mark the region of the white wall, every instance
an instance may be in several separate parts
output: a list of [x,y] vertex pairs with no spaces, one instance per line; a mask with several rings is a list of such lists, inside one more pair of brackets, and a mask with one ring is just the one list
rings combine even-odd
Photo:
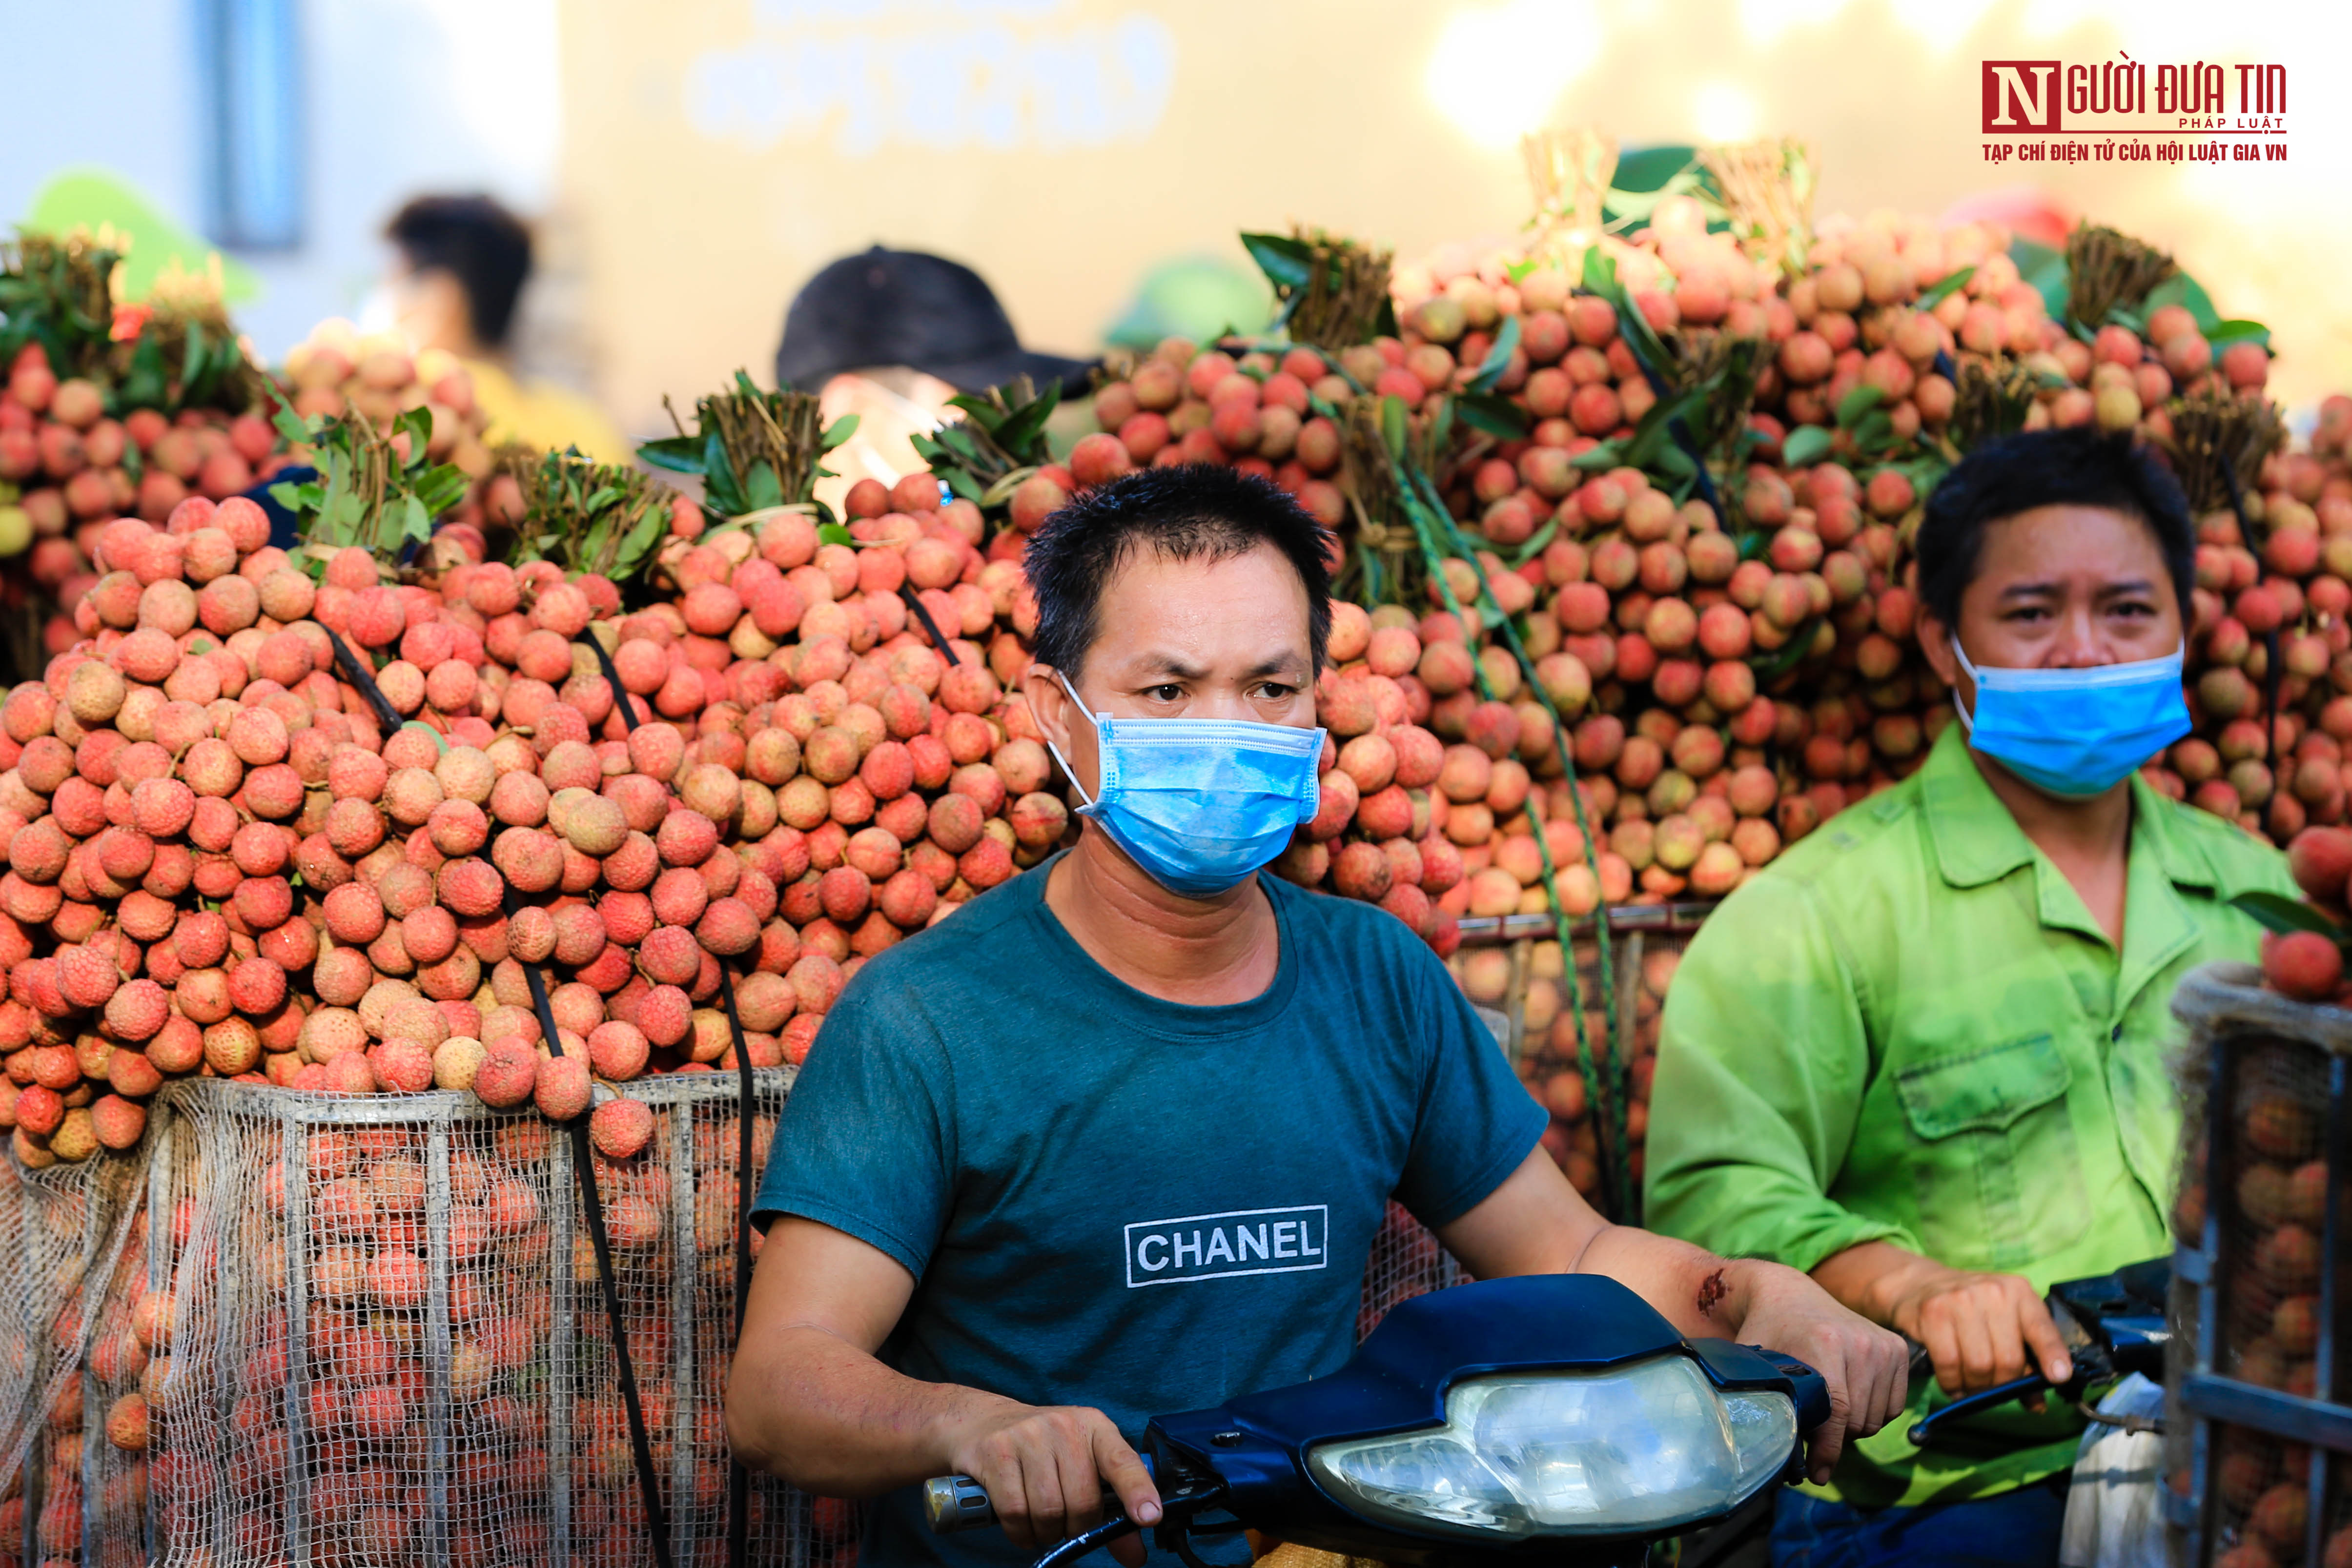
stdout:
[[[300,9],[308,162],[305,241],[299,250],[239,256],[263,280],[264,295],[236,312],[259,350],[274,361],[323,317],[353,313],[384,266],[382,226],[404,199],[423,192],[490,192],[528,216],[540,214],[554,193],[561,129],[556,38],[558,0],[305,0]],[[0,0],[0,33],[16,61],[52,61],[51,68],[8,71],[9,133],[0,140],[0,223],[21,216],[48,176],[68,167],[100,165],[121,174],[191,229],[201,232],[205,218],[200,137],[204,100],[194,61],[194,0]],[[106,61],[103,71],[68,64],[95,57]]]
[[[194,134],[201,110],[191,69],[193,5],[186,0],[0,0],[0,28],[11,62],[6,73],[11,131],[0,141],[0,222],[12,225],[29,210],[37,193],[51,174],[68,165],[97,164],[112,169],[194,226],[201,201],[199,158]],[[102,57],[103,70],[74,63]]]

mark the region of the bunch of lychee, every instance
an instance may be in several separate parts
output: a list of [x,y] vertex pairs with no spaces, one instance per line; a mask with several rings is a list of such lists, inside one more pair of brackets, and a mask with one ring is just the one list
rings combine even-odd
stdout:
[[[232,417],[216,410],[191,409],[171,415],[145,407],[107,416],[105,392],[90,381],[58,378],[38,345],[29,345],[13,361],[0,401],[0,481],[22,492],[13,503],[0,504],[0,558],[29,549],[24,577],[10,576],[4,584],[8,609],[47,599],[62,611],[44,626],[48,653],[61,652],[74,641],[70,611],[96,580],[94,539],[105,522],[125,514],[160,524],[190,495],[222,501],[264,482],[300,454],[289,454],[263,406]],[[455,462],[480,484],[448,521],[476,527],[488,508],[507,523],[521,516],[520,493],[513,477],[495,476],[469,372],[445,350],[413,355],[390,334],[361,335],[349,322],[331,319],[289,353],[278,390],[303,418],[359,410],[384,426],[409,409],[425,408],[433,415],[431,456]]]
[[[1277,483],[1318,520],[1337,529],[1347,511],[1337,480],[1342,459],[1340,432],[1333,417],[1314,408],[1313,398],[1344,408],[1350,385],[1320,351],[1301,347],[1280,356],[1258,351],[1236,357],[1214,347],[1204,349],[1171,339],[1095,392],[1092,409],[1102,433],[1080,438],[1063,470],[1044,469],[1013,493],[1012,517],[1016,530],[1029,533],[1066,497],[1069,488],[1097,486],[1134,468],[1195,464],[1232,466]],[[1394,369],[1380,350],[1368,346],[1340,355],[1367,384]],[[1424,383],[1397,371],[1409,381],[1412,404],[1421,403]],[[1454,374],[1450,356],[1441,380]]]
[[[58,377],[40,345],[33,342],[16,354],[0,392],[0,558],[26,557],[23,574],[10,573],[2,591],[9,610],[26,612],[35,589],[68,612],[96,580],[89,566],[86,540],[106,521],[126,513],[159,522],[192,494],[219,500],[248,488],[273,470],[277,437],[266,420],[251,413],[233,417],[215,410],[187,410],[173,417],[148,407],[109,415],[105,392],[90,380]],[[70,626],[58,620],[46,627],[51,653],[72,641]]]
[[2264,982],[2279,993],[2299,1001],[2352,1005],[2352,988],[2346,982],[2343,944],[2352,934],[2352,918],[2346,910],[2347,879],[2352,879],[2352,829],[2319,825],[2303,830],[2288,847],[2288,867],[2314,912],[2320,916],[2310,928],[2266,934],[2261,950]]

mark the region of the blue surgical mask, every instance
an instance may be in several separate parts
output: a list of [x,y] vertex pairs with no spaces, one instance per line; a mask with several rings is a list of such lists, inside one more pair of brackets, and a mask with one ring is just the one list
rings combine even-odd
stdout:
[[[1326,731],[1244,720],[1178,718],[1120,719],[1103,712],[1094,715],[1101,774],[1096,792],[1080,810],[1158,883],[1181,897],[1206,898],[1229,890],[1276,859],[1288,846],[1296,828],[1313,820],[1320,800],[1317,776]],[[1087,709],[1069,682],[1056,674],[1081,714]],[[1076,773],[1055,747],[1053,754],[1075,784]]]
[[1953,639],[1958,662],[1976,684],[1974,716],[1953,697],[1974,748],[1994,758],[2030,784],[2060,797],[2085,798],[2104,793],[2192,727],[2183,694],[2183,649],[2163,658],[2084,668],[1978,669]]

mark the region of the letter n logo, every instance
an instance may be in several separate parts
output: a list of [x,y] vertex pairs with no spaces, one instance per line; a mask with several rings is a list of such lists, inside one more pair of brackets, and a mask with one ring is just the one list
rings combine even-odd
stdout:
[[2057,80],[2062,62],[2055,60],[1982,61],[1982,131],[1987,134],[2021,134],[2031,132],[2054,132],[2060,130],[2060,96]]

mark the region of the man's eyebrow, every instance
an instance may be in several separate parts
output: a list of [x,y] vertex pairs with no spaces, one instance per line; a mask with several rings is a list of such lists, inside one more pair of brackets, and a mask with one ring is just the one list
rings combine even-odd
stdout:
[[[2001,590],[1999,597],[2004,600],[2055,595],[2063,591],[2063,585],[2055,580],[2042,580],[2011,584]],[[2100,597],[2152,592],[2154,586],[2152,580],[2145,578],[2133,578],[2101,584],[2096,591]]]
[[1185,679],[1199,679],[1207,673],[1174,653],[1154,652],[1139,656],[1129,667],[1137,674],[1165,674]]
[[[1162,675],[1189,680],[1202,679],[1209,672],[1173,653],[1155,652],[1140,655],[1127,667],[1133,677]],[[1294,673],[1307,662],[1304,654],[1289,652],[1262,660],[1246,672],[1248,679]]]

